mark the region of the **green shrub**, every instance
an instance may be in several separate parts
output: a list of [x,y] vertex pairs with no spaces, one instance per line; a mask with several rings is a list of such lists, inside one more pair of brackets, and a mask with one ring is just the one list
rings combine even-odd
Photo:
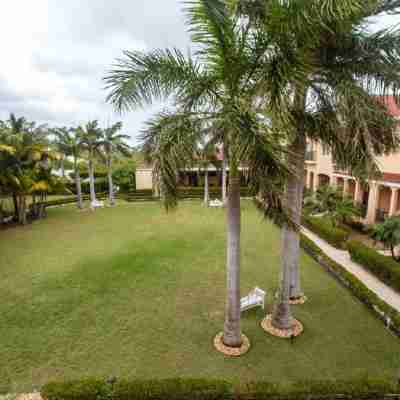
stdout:
[[366,379],[349,381],[306,381],[280,384],[265,382],[248,383],[235,387],[231,384],[224,381],[197,379],[135,380],[118,380],[111,382],[95,379],[85,379],[87,380],[56,383],[51,383],[44,386],[41,391],[42,397],[46,400],[259,400],[286,399],[290,400],[313,399],[323,399],[327,400],[341,398],[357,399],[361,398],[374,400],[378,398],[384,398],[385,395],[398,393],[398,386],[394,383]]
[[303,216],[302,220],[302,224],[316,234],[336,248],[345,248],[345,243],[348,239],[349,235],[349,231],[342,228],[338,228],[333,226],[330,220],[325,218],[319,217]]
[[349,251],[352,259],[363,266],[384,282],[395,290],[400,291],[400,263],[398,263],[391,258],[380,254],[372,248],[368,247],[360,242],[354,241],[350,241],[347,245]]
[[382,300],[373,292],[368,288],[358,279],[337,263],[324,254],[320,248],[311,240],[301,233],[301,245],[306,251],[330,272],[362,302],[369,307],[371,311],[380,318],[384,320],[387,325],[400,337],[400,313]]
[[103,380],[93,379],[86,379],[86,380],[66,382],[50,383],[44,386],[40,392],[45,400],[101,400],[105,399],[120,400],[190,400],[228,400],[232,398],[232,391],[231,386],[227,382],[215,380],[193,379],[138,380],[116,380],[115,383],[107,383]]
[[214,381],[198,379],[167,379],[165,380],[131,381],[118,381],[114,387],[113,394],[113,400],[156,400],[160,399],[177,400],[183,400],[187,399],[196,400],[227,400],[231,398],[231,389],[229,384],[223,381]]
[[361,397],[367,399],[371,399],[383,398],[385,394],[392,394],[398,392],[398,385],[385,381],[375,381],[367,379],[344,381],[303,381],[284,384],[274,384],[266,382],[248,383],[238,396],[242,400],[248,400],[255,399],[259,400],[284,399],[294,399],[298,400],[305,399],[326,399],[347,398],[358,399]]
[[354,230],[361,233],[365,233],[367,230],[368,229],[366,225],[360,221],[354,220],[348,220],[347,222],[346,220],[346,225],[347,225]]
[[100,398],[105,397],[104,394],[107,393],[107,383],[103,380],[89,378],[87,379],[59,382],[54,382],[46,384],[42,389],[41,392],[42,397],[47,400],[97,400]]

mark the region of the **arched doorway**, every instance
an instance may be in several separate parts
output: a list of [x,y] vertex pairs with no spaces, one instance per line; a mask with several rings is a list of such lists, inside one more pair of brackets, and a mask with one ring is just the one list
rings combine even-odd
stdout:
[[330,184],[330,177],[328,175],[324,174],[319,174],[318,177],[318,187],[329,186]]

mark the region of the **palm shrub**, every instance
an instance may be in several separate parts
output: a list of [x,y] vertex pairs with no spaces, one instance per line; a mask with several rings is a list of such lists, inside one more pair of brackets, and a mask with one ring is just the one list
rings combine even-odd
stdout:
[[51,167],[50,160],[55,159],[57,155],[50,150],[48,138],[49,131],[45,125],[38,126],[22,117],[18,118],[11,114],[9,120],[2,123],[0,150],[0,190],[11,195],[13,199],[15,219],[21,224],[27,224],[27,197],[33,195],[34,199],[39,194],[43,196],[59,183],[55,178],[51,176]]
[[396,217],[387,218],[384,223],[376,225],[373,228],[371,236],[375,240],[383,243],[385,247],[390,249],[392,257],[394,260],[400,263],[400,255],[396,255],[396,247],[400,245],[400,217]]
[[148,53],[136,52],[125,52],[125,56],[108,74],[105,79],[109,92],[108,100],[119,110],[128,110],[173,96],[176,109],[161,113],[150,121],[142,136],[143,147],[152,158],[156,178],[159,182],[162,198],[167,210],[176,206],[178,195],[177,179],[178,171],[193,164],[197,158],[197,144],[205,139],[204,132],[209,132],[214,143],[224,143],[224,152],[230,172],[227,211],[227,295],[223,343],[230,347],[240,347],[242,342],[240,323],[240,180],[239,165],[245,162],[255,191],[268,181],[260,177],[283,175],[287,172],[282,153],[283,131],[274,131],[259,112],[259,105],[256,101],[256,85],[260,62],[258,55],[266,45],[263,39],[252,34],[249,29],[244,29],[241,19],[232,16],[227,2],[220,0],[194,0],[188,2],[185,10],[193,42],[197,48],[192,56],[185,56],[177,49],[155,50]]

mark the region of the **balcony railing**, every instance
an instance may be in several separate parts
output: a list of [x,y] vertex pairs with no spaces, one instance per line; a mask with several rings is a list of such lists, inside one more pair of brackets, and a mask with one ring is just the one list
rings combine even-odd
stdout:
[[315,150],[310,150],[312,151],[307,151],[306,154],[305,160],[309,162],[316,162],[317,158],[317,155]]

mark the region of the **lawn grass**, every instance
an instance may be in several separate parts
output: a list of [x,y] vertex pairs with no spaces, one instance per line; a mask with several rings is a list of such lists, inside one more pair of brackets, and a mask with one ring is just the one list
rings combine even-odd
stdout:
[[[225,223],[224,210],[206,208],[195,202],[183,202],[176,213],[166,214],[158,204],[122,204],[116,208],[106,208],[92,212],[78,212],[73,206],[49,210],[49,218],[30,225],[0,232],[0,392],[31,390],[50,380],[85,376],[166,377],[203,377],[248,380],[287,381],[301,379],[325,379],[358,377],[362,375],[391,378],[397,376],[400,363],[400,341],[389,333],[377,319],[307,255],[303,254],[301,260],[304,291],[311,300],[305,305],[292,308],[295,314],[304,324],[306,332],[293,343],[269,336],[258,326],[264,314],[260,308],[243,314],[242,328],[253,344],[250,353],[238,359],[226,358],[212,349],[212,338],[223,327],[225,284]],[[242,294],[257,285],[268,290],[268,307],[270,309],[279,274],[279,231],[273,226],[263,221],[250,201],[243,205],[242,246]]]

